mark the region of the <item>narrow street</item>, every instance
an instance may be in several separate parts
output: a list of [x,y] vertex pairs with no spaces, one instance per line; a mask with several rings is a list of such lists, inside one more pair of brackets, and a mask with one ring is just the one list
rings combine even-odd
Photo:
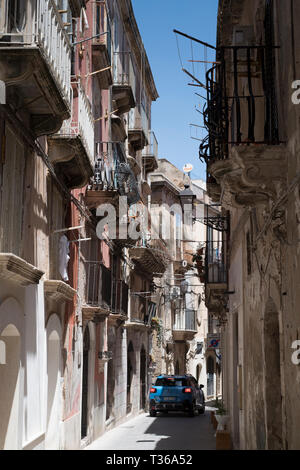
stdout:
[[151,418],[148,413],[144,413],[130,420],[110,431],[87,447],[86,450],[133,450],[137,451],[142,450],[215,450],[216,446],[215,441],[215,432],[210,422],[210,409],[207,407],[205,415],[198,415],[192,418],[180,413],[174,413],[166,415],[160,414],[155,418]]

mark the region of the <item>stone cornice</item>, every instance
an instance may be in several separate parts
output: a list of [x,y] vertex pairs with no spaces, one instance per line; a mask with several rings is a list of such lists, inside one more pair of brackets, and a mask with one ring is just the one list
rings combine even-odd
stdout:
[[77,291],[64,282],[59,280],[46,280],[44,283],[44,290],[46,297],[56,301],[61,302],[72,301],[76,292]]
[[11,253],[0,253],[0,279],[8,280],[16,283],[22,286],[26,286],[32,284],[38,284],[41,278],[45,273],[34,266],[27,262],[23,259]]

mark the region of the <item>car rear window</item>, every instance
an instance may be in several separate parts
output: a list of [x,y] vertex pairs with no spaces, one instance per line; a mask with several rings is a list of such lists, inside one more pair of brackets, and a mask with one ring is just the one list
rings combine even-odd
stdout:
[[186,386],[188,385],[187,380],[188,379],[182,378],[169,379],[167,378],[158,378],[155,385],[157,386],[180,387]]

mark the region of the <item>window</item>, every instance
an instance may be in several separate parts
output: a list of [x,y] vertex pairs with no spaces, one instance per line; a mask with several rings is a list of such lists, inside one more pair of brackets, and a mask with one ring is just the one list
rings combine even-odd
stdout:
[[188,386],[188,380],[184,378],[180,379],[170,378],[161,378],[156,380],[156,386],[178,387],[181,387]]
[[9,1],[8,2],[8,12],[9,28],[10,32],[14,32],[19,33],[23,31],[25,27],[26,23],[26,2],[23,1],[25,0],[11,0]]

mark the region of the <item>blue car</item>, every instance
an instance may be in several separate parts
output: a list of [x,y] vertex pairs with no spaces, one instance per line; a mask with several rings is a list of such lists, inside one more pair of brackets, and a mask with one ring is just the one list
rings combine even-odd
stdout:
[[205,411],[205,399],[203,391],[204,385],[199,386],[195,378],[190,375],[162,375],[157,378],[155,384],[150,388],[149,407],[150,416],[155,417],[157,412],[167,413],[170,411],[180,411],[187,412],[192,418],[197,411],[202,415]]

